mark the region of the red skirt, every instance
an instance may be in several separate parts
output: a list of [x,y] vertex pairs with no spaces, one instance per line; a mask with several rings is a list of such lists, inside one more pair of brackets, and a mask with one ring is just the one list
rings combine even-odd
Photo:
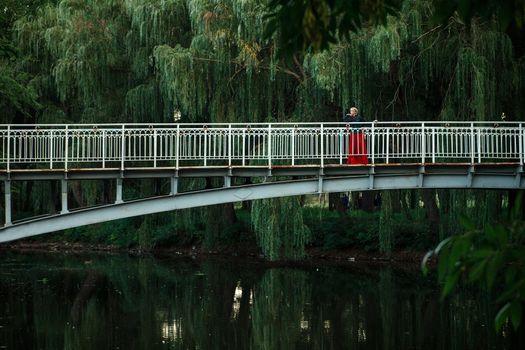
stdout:
[[356,131],[349,134],[349,154],[347,164],[368,164],[368,158],[365,138],[363,132]]

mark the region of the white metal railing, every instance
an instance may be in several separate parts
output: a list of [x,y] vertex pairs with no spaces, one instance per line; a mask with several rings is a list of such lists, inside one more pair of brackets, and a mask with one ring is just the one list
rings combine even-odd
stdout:
[[[467,162],[471,163],[513,161],[523,164],[524,156],[524,135],[521,122],[376,122],[364,123],[357,128],[355,124],[333,123],[213,124],[130,124],[69,125],[60,124],[38,125],[0,125],[0,168],[8,170],[15,168],[49,168],[66,169],[88,167],[120,167],[201,166],[287,165],[292,166],[303,164],[346,164],[349,155],[367,155],[371,164],[409,162],[433,163],[444,162]],[[364,149],[352,149],[351,137],[362,132],[365,145]]]

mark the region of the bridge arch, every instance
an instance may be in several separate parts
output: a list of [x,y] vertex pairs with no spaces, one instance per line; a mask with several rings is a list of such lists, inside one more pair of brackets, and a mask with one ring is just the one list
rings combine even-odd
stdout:
[[[248,185],[234,186],[168,195],[122,202],[67,212],[15,223],[0,228],[0,243],[81,226],[137,216],[203,206],[250,200],[310,194],[338,192],[398,189],[441,188],[513,189],[525,188],[525,182],[522,176],[522,165],[508,163],[506,164],[485,164],[476,167],[468,164],[455,164],[426,166],[419,164],[412,164],[384,166],[339,167],[329,168],[308,168],[304,173],[314,173],[318,175],[305,179],[270,182]],[[285,168],[281,172],[290,170]]]

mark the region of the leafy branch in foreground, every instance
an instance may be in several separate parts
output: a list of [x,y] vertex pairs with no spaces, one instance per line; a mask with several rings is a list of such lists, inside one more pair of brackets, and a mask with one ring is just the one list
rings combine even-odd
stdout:
[[428,273],[427,265],[429,258],[435,255],[439,257],[438,264],[438,279],[442,285],[442,298],[446,297],[458,284],[460,280],[469,284],[476,284],[489,290],[496,296],[495,301],[500,307],[495,319],[495,327],[498,332],[509,320],[516,331],[522,321],[523,307],[525,300],[525,222],[521,216],[521,198],[518,198],[511,214],[508,222],[495,225],[488,225],[482,229],[477,229],[472,221],[464,216],[460,219],[466,233],[444,239],[434,250],[428,252],[422,262],[423,273]]

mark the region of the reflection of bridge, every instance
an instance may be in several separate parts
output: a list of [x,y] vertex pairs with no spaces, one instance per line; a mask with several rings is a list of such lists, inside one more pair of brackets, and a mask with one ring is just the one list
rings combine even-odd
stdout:
[[[256,199],[326,192],[407,188],[483,188],[506,189],[523,188],[524,134],[521,123],[443,123],[431,122],[385,123],[364,123],[360,129],[342,123],[260,124],[225,124],[83,125],[8,125],[0,128],[0,163],[4,164],[0,172],[5,191],[5,225],[0,231],[1,242],[79,226],[146,214],[200,206]],[[62,208],[61,213],[18,222],[11,222],[11,182],[22,180],[61,180]],[[113,179],[116,183],[115,203],[71,211],[68,207],[68,180]],[[132,178],[170,178],[170,195],[123,202],[123,180]],[[224,179],[222,188],[179,193],[177,180],[183,177],[220,177]],[[370,165],[346,165],[347,155],[365,152],[352,149],[351,135],[362,132],[365,136]],[[262,183],[233,186],[232,179],[237,177],[252,177],[264,179]]]

